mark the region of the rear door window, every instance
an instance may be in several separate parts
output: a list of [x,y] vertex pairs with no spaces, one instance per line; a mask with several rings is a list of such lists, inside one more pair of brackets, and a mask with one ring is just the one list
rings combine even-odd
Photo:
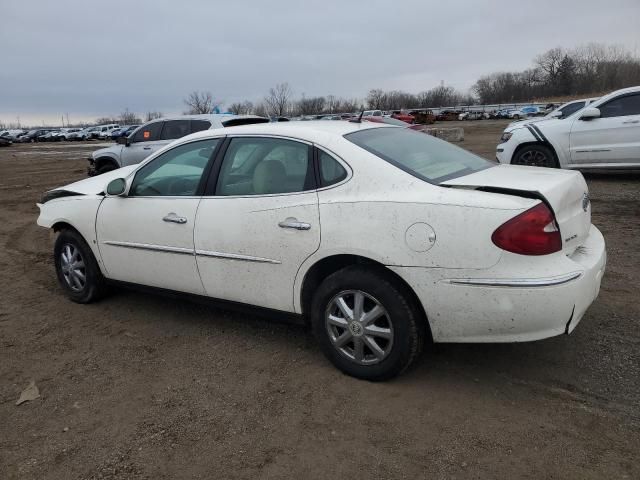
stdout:
[[161,136],[161,140],[171,140],[180,138],[185,136],[190,133],[190,120],[170,120],[165,122],[162,132]]

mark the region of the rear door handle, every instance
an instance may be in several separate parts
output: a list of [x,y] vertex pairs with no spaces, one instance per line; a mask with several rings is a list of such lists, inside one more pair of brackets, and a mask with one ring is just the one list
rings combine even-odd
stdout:
[[182,224],[186,224],[187,222],[187,218],[179,216],[172,212],[163,217],[163,221],[173,223]]
[[640,120],[631,120],[622,122],[624,124],[636,124],[640,123]]
[[301,222],[294,218],[287,218],[287,219],[278,223],[279,228],[289,228],[299,230],[310,230],[311,226],[309,223]]
[[151,147],[143,147],[143,150],[151,150]]

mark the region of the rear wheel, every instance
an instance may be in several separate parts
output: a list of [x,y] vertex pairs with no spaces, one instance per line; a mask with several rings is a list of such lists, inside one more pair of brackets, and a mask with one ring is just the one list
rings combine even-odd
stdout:
[[54,262],[58,281],[68,297],[73,301],[79,303],[90,303],[99,299],[105,295],[107,291],[106,281],[101,272],[92,251],[80,234],[72,230],[62,230],[57,238],[54,247]]
[[511,164],[519,165],[534,166],[552,168],[557,168],[558,166],[554,155],[551,149],[543,145],[529,145],[517,151]]
[[379,270],[359,266],[351,266],[334,273],[325,279],[316,292],[311,305],[311,320],[314,333],[326,357],[339,369],[347,374],[358,378],[375,381],[389,379],[403,372],[417,358],[423,347],[426,329],[421,315],[413,299]]

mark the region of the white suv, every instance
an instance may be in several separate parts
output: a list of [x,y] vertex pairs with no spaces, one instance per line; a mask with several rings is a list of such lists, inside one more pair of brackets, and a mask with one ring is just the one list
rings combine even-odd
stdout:
[[198,131],[233,126],[256,123],[267,123],[270,119],[252,115],[204,114],[196,115],[180,116],[155,120],[140,126],[127,137],[117,137],[117,144],[106,148],[94,151],[89,159],[88,176],[100,174],[122,167],[139,163],[153,153],[177,139]]
[[616,91],[605,96],[563,119],[551,119],[529,124],[515,124],[504,131],[497,149],[496,158],[500,163],[561,168],[586,170],[595,169],[640,169],[640,85]]

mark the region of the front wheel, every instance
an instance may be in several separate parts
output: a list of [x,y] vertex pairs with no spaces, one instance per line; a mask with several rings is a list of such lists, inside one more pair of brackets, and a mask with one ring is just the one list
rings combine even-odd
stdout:
[[54,262],[58,281],[68,297],[73,301],[79,303],[90,303],[104,296],[107,291],[107,285],[91,250],[80,234],[72,230],[62,230],[57,238],[54,247]]
[[517,151],[512,162],[515,165],[521,165],[542,167],[553,168],[557,168],[558,166],[553,153],[549,148],[543,145],[529,145]]
[[376,269],[359,266],[351,266],[334,273],[324,280],[316,292],[311,305],[311,320],[314,333],[326,357],[339,369],[347,374],[358,378],[375,381],[385,380],[399,375],[417,358],[424,344],[426,326],[417,306],[411,297],[386,275]]

